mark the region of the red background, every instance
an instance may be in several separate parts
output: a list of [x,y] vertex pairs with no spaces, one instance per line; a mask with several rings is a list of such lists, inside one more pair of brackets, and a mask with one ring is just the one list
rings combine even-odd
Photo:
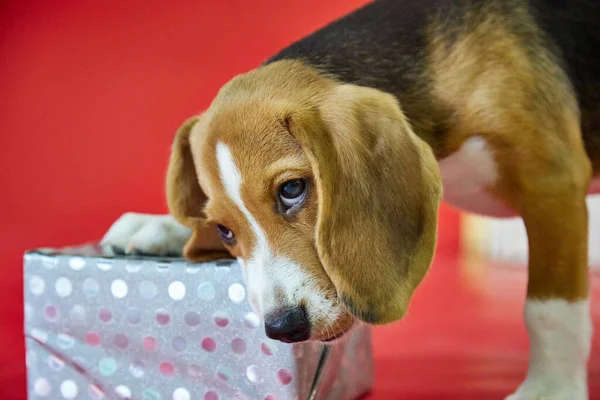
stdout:
[[[100,238],[110,224],[124,211],[162,212],[166,210],[163,189],[164,174],[170,144],[175,130],[184,119],[206,107],[219,87],[234,75],[252,68],[282,47],[360,5],[364,0],[263,0],[250,2],[238,0],[204,1],[76,1],[44,2],[5,0],[0,3],[0,277],[0,395],[3,400],[24,398],[24,375],[22,325],[22,253],[27,248],[68,245]],[[441,222],[440,248],[442,254],[456,253],[458,214],[444,207]],[[397,378],[385,370],[390,359],[383,343],[376,337],[379,394],[385,393]]]

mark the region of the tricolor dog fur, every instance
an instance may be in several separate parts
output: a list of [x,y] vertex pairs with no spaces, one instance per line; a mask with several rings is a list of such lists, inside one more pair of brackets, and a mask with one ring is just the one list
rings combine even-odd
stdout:
[[434,252],[439,202],[443,199],[464,210],[497,217],[522,216],[527,230],[530,253],[525,319],[531,342],[529,369],[523,384],[507,399],[587,399],[587,364],[592,334],[587,264],[588,222],[585,196],[600,189],[594,178],[600,170],[600,1],[588,0],[377,0],[291,45],[254,70],[238,76],[223,86],[208,109],[186,121],[176,134],[167,175],[167,195],[170,215],[124,214],[105,235],[104,244],[132,252],[180,254],[195,262],[234,256],[242,264],[252,306],[262,315],[268,336],[285,342],[336,340],[358,323],[386,324],[404,317],[414,291],[428,272]]

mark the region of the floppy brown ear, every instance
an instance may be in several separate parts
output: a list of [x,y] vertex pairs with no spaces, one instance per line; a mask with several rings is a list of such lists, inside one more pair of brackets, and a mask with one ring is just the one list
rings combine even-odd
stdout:
[[437,217],[441,193],[441,183],[438,166],[430,148],[412,132],[395,98],[378,90],[350,85],[339,85],[316,110],[309,110],[288,118],[289,129],[304,149],[311,162],[318,192],[319,204],[316,238],[318,252],[325,270],[335,286],[339,297],[356,317],[368,323],[383,324],[403,318],[413,292],[427,272],[432,260],[436,241]]
[[168,207],[174,218],[184,225],[192,229],[192,235],[183,250],[184,257],[193,262],[198,262],[231,257],[223,245],[216,231],[205,225],[205,217],[203,210],[206,197],[199,184],[190,148],[189,135],[194,125],[198,122],[200,117],[193,117],[184,122],[176,134],[167,171],[166,186]]

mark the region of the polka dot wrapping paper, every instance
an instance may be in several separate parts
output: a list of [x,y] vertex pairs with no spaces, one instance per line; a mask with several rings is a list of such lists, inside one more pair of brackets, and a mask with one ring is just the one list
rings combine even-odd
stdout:
[[[105,253],[96,245],[59,249],[31,251],[25,254],[25,325],[29,399],[222,400],[226,399],[291,400],[308,400],[324,347],[318,343],[284,344],[267,338],[261,321],[248,304],[240,268],[235,261],[228,260],[199,264],[189,264],[182,260],[119,256]],[[357,398],[369,391],[374,377],[369,328],[361,327],[346,340],[332,347],[318,377],[316,399],[348,400]]]

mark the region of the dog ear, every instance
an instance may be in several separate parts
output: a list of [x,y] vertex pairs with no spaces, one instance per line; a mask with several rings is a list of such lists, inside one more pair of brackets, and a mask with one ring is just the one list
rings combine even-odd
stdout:
[[290,114],[286,121],[289,130],[303,148],[311,162],[319,199],[316,235],[316,245],[323,267],[335,286],[340,299],[357,318],[371,324],[383,324],[403,318],[414,290],[424,277],[432,261],[437,236],[437,217],[441,193],[441,182],[437,163],[431,150],[411,129],[395,98],[378,90],[351,85],[338,85],[317,107]]
[[174,218],[184,225],[192,229],[192,235],[183,250],[184,257],[193,262],[200,262],[231,257],[219,238],[218,233],[210,227],[206,226],[203,208],[207,199],[199,184],[190,148],[189,136],[192,129],[201,117],[193,117],[184,122],[177,132],[175,136],[167,172],[166,184],[167,200],[169,209]]

